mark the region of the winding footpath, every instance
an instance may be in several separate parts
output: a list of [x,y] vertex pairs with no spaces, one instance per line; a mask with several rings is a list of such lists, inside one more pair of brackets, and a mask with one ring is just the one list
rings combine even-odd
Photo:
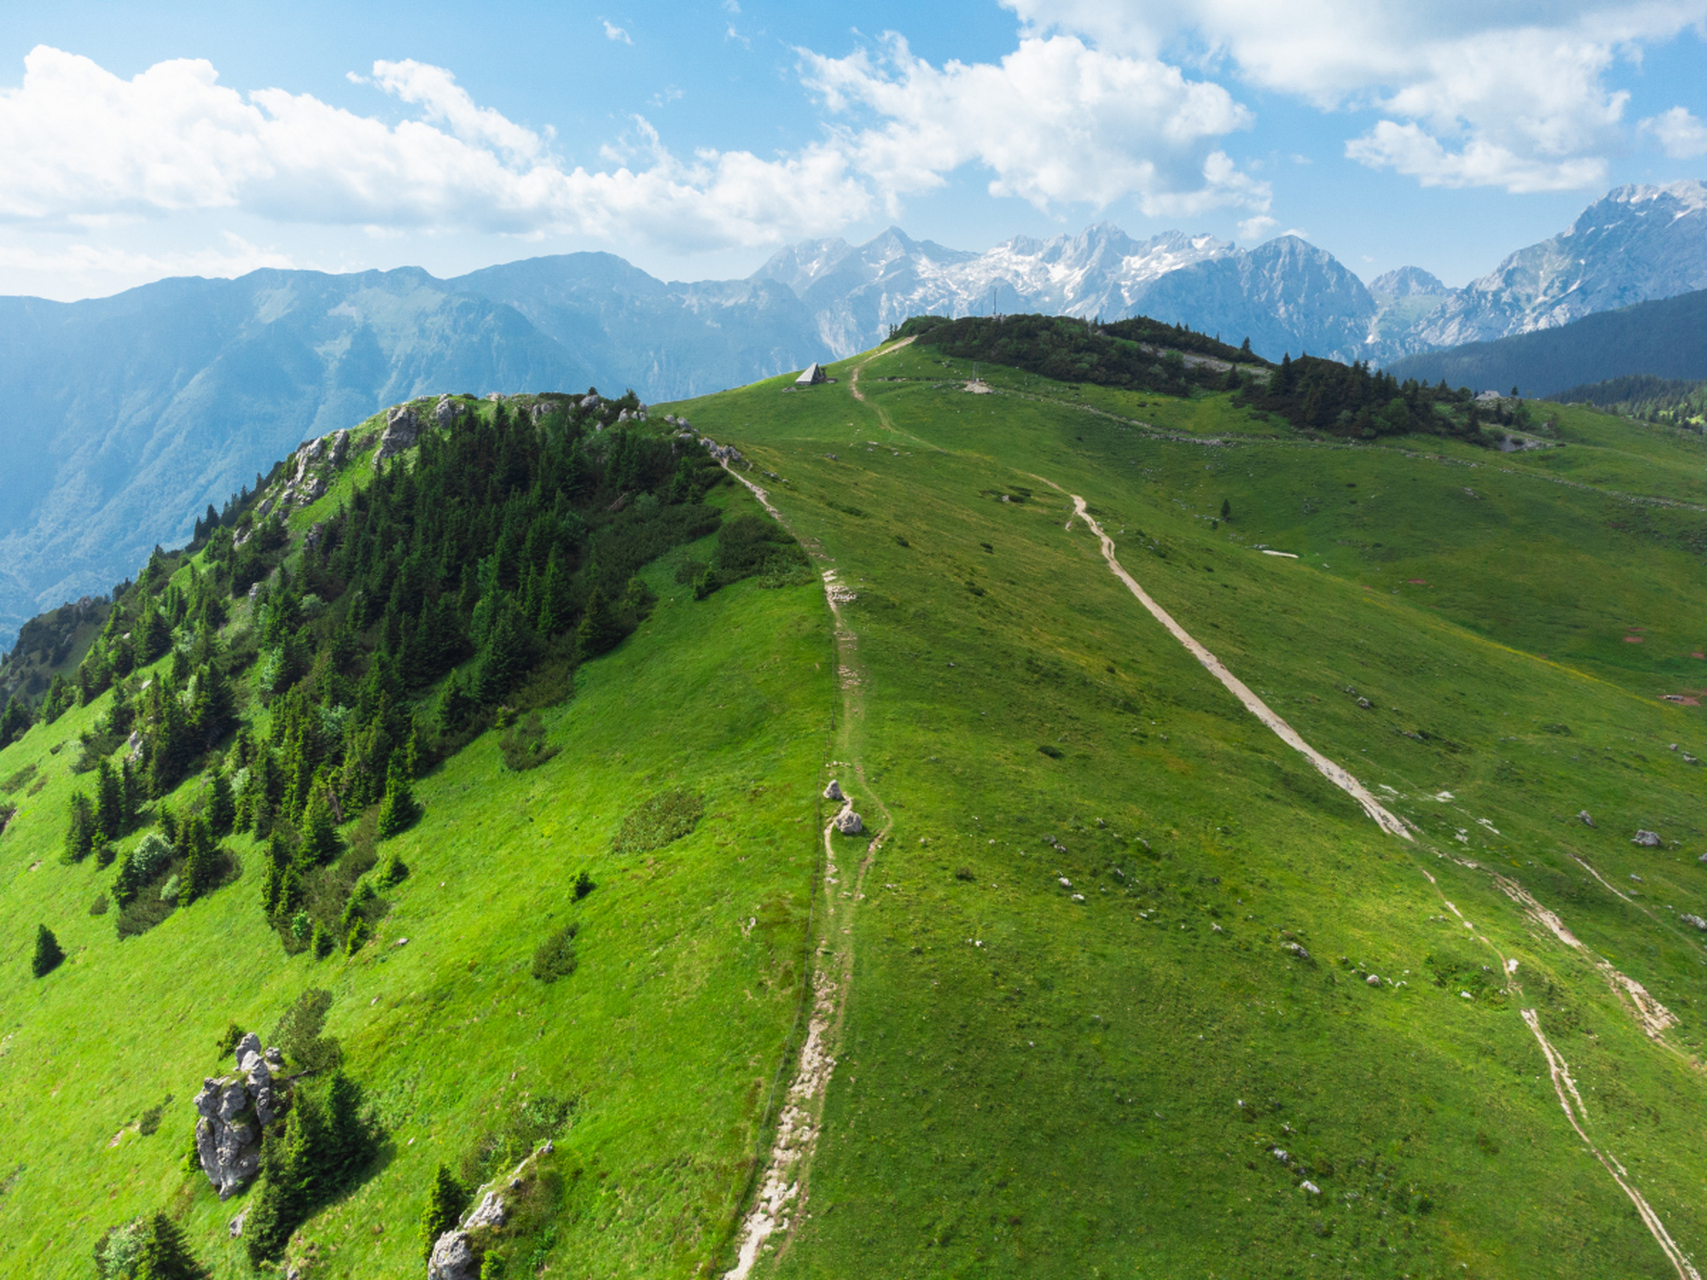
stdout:
[[[764,1254],[786,1252],[806,1203],[812,1159],[821,1130],[822,1111],[842,1037],[854,963],[853,924],[867,876],[893,824],[892,816],[868,783],[859,755],[857,726],[865,719],[862,682],[857,662],[858,639],[842,608],[856,597],[831,567],[820,571],[826,599],[834,621],[837,652],[837,681],[842,697],[839,739],[849,760],[828,762],[832,768],[847,767],[859,790],[845,794],[840,812],[823,829],[823,923],[816,947],[808,1029],[766,1159],[763,1180],[739,1227],[737,1263],[724,1274],[724,1280],[746,1280]],[[863,796],[882,823],[867,843],[849,878],[838,864],[836,820],[853,811],[855,794]],[[765,510],[785,528],[790,526],[762,488],[723,461],[724,470],[749,489]],[[809,555],[821,562],[828,560],[818,543],[800,538]],[[861,400],[856,384],[849,389]]]

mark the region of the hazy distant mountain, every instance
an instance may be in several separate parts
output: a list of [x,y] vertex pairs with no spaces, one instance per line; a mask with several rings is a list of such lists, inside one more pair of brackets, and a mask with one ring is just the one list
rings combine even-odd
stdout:
[[798,368],[820,353],[809,314],[786,286],[745,281],[665,285],[610,254],[582,254],[517,263],[446,282],[418,269],[339,275],[266,269],[235,280],[174,279],[103,299],[69,303],[0,297],[0,395],[9,407],[11,427],[0,439],[0,644],[8,643],[21,621],[66,599],[104,592],[157,543],[181,544],[205,504],[218,504],[303,440],[354,424],[383,406],[424,393],[636,387],[649,397],[683,397]]
[[[266,270],[235,280],[172,279],[106,299],[66,304],[0,297],[0,386],[15,425],[0,440],[0,644],[28,617],[67,598],[105,590],[156,542],[182,541],[194,512],[225,497],[303,439],[354,423],[384,405],[424,392],[634,387],[646,400],[690,397],[871,347],[909,315],[1039,311],[1115,320],[1142,313],[1204,331],[1277,360],[1284,351],[1387,363],[1408,353],[1554,327],[1590,313],[1707,287],[1707,183],[1620,188],[1589,208],[1568,232],[1512,255],[1496,271],[1456,292],[1416,266],[1387,273],[1367,286],[1329,253],[1287,235],[1247,251],[1210,236],[1170,232],[1141,242],[1108,223],[1046,240],[1018,237],[979,254],[912,239],[893,227],[859,247],[831,239],[786,247],[745,281],[663,282],[608,253],[542,257],[443,281],[415,268],[346,276]],[[1470,377],[1471,384],[1539,386],[1544,378]],[[1603,374],[1665,371],[1616,365]]]
[[1438,351],[1417,354],[1392,362],[1387,368],[1397,376],[1431,383],[1444,379],[1449,386],[1505,392],[1515,385],[1524,396],[1551,396],[1566,388],[1637,374],[1684,380],[1707,379],[1707,291],[1696,292],[1584,317],[1566,325]]
[[1498,268],[1453,294],[1419,323],[1409,341],[1410,350],[1447,347],[1559,326],[1593,313],[1707,288],[1707,183],[1691,180],[1659,186],[1622,186],[1588,208],[1566,232],[1510,255]]
[[1439,297],[1451,292],[1436,276],[1421,268],[1413,266],[1406,266],[1387,272],[1370,282],[1369,287],[1372,294],[1394,298],[1408,298],[1420,296]]

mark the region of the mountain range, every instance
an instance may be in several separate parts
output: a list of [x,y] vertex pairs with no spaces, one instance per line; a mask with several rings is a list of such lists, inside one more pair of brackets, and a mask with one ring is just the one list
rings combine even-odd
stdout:
[[0,390],[20,425],[0,440],[0,643],[39,609],[105,590],[156,543],[182,542],[204,505],[221,503],[298,442],[359,420],[386,404],[429,392],[635,387],[645,399],[690,397],[869,348],[909,315],[1037,311],[1116,319],[1140,313],[1251,345],[1273,359],[1287,351],[1387,363],[1406,354],[1555,327],[1588,314],[1707,287],[1707,183],[1617,188],[1556,237],[1512,254],[1491,273],[1456,291],[1413,266],[1365,282],[1328,252],[1288,235],[1247,250],[1213,237],[1170,232],[1139,242],[1108,223],[1044,241],[1020,236],[980,254],[913,239],[893,227],[860,247],[830,239],[787,246],[743,281],[662,282],[612,254],[584,253],[531,259],[442,280],[416,268],[342,275],[267,269],[233,280],[173,278],[107,298],[68,303],[0,297]]

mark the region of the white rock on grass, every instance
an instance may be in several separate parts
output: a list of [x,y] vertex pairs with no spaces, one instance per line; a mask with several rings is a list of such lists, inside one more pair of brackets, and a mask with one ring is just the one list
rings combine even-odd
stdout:
[[1643,847],[1660,847],[1663,843],[1661,837],[1654,832],[1638,829],[1631,843]]
[[833,824],[837,832],[844,835],[860,835],[863,831],[863,823],[860,815],[850,808],[845,810],[836,817]]
[[845,797],[837,779],[832,779],[822,794],[824,799],[839,802],[844,801]]

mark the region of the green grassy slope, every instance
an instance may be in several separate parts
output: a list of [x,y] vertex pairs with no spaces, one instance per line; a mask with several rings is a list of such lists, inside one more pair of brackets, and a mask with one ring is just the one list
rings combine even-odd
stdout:
[[[780,380],[695,403],[695,427],[741,447],[784,516],[859,596],[846,606],[861,708],[842,741],[896,819],[866,882],[838,1062],[801,1217],[765,1266],[798,1276],[1675,1275],[1674,1267],[1567,1120],[1522,1009],[1533,1009],[1584,1093],[1589,1137],[1621,1163],[1685,1251],[1707,1238],[1700,1169],[1703,936],[1678,917],[1707,911],[1702,772],[1683,757],[1707,753],[1700,708],[1660,701],[1704,686],[1700,510],[1638,502],[1620,493],[1694,499],[1702,454],[1616,428],[1554,452],[1507,456],[1402,438],[1379,448],[1298,441],[1212,397],[1180,403],[981,369],[998,394],[965,394],[954,362],[909,348],[876,356],[850,395],[853,362],[832,369],[840,384],[784,395]],[[1048,479],[1086,497],[1136,578],[1312,744],[1351,770],[1416,827],[1414,843],[1389,838],[1236,702],[1124,591]],[[1658,1044],[1644,1035],[1597,960],[1636,980],[1680,1020]],[[1572,950],[1521,908],[1495,876],[1556,912],[1584,947]],[[1552,483],[1548,464],[1569,457],[1579,487]],[[1631,845],[1638,826],[1663,834],[1662,850]]]
[[[418,783],[426,819],[393,843],[411,870],[372,942],[352,959],[285,955],[257,905],[263,851],[245,837],[232,842],[250,873],[139,937],[118,941],[112,916],[88,913],[114,871],[58,861],[64,822],[78,740],[112,695],[34,729],[0,756],[0,782],[28,774],[6,801],[20,810],[0,839],[0,917],[6,921],[0,976],[0,1143],[8,1153],[0,1198],[0,1275],[83,1277],[104,1228],[162,1207],[181,1217],[193,1248],[221,1277],[251,1274],[225,1226],[247,1197],[219,1204],[201,1174],[181,1167],[202,1077],[229,1069],[214,1041],[230,1020],[266,1034],[305,987],[327,987],[336,996],[328,1026],[389,1131],[378,1166],[358,1188],[304,1226],[286,1259],[318,1277],[421,1274],[418,1222],[436,1163],[457,1167],[514,1124],[521,1105],[547,1097],[574,1104],[550,1167],[563,1188],[550,1222],[528,1245],[541,1260],[621,1274],[688,1274],[726,1246],[798,1016],[817,846],[818,778],[834,686],[821,592],[738,583],[700,602],[674,579],[675,559],[707,550],[689,546],[644,574],[661,599],[653,614],[617,652],[579,668],[575,697],[543,717],[556,757],[527,773],[506,770],[491,732]],[[704,793],[705,816],[691,836],[646,855],[614,855],[610,840],[623,818],[648,796],[677,787]],[[578,971],[548,986],[529,975],[534,947],[568,920],[580,922]],[[36,922],[54,927],[70,961],[41,981],[28,976]],[[599,887],[577,904],[570,887],[584,869]],[[138,1119],[165,1101],[159,1131],[143,1136]],[[339,498],[337,491],[296,518],[304,526]],[[721,490],[735,512],[753,506],[743,492]],[[182,810],[199,782],[193,779],[171,800]]]

